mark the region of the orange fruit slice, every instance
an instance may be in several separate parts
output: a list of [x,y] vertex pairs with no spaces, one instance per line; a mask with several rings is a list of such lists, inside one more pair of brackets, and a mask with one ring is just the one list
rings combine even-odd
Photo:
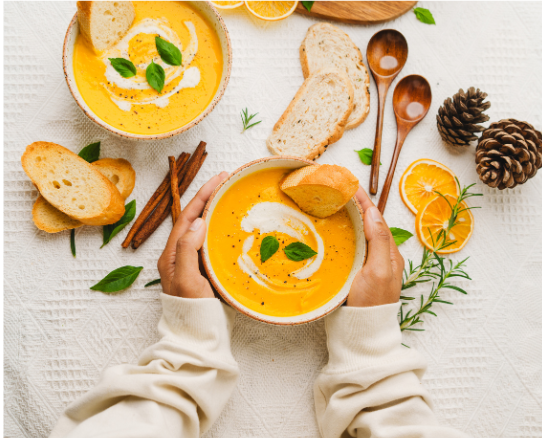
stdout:
[[459,196],[459,187],[455,178],[455,174],[447,167],[431,159],[421,159],[414,162],[406,169],[401,178],[399,184],[399,189],[401,197],[406,206],[415,214],[432,200],[438,197],[437,191],[444,195],[449,195],[455,197]]
[[298,1],[245,1],[245,4],[250,13],[263,20],[270,21],[276,21],[284,19],[291,15],[297,7]]
[[219,9],[233,9],[242,6],[244,3],[244,1],[211,1],[212,4]]
[[[437,197],[431,200],[416,214],[415,227],[417,235],[422,244],[429,249],[434,250],[432,238],[436,241],[438,235],[441,230],[447,228],[452,211],[449,205],[443,197],[437,195]],[[462,249],[466,244],[473,233],[474,219],[470,210],[466,210],[459,213],[456,219],[455,224],[451,229],[447,237],[448,242],[455,241],[453,244],[437,252],[439,254],[448,254],[456,252]],[[456,204],[457,198],[450,196],[446,197],[452,206]],[[467,204],[463,201],[460,205],[460,209],[467,208]]]

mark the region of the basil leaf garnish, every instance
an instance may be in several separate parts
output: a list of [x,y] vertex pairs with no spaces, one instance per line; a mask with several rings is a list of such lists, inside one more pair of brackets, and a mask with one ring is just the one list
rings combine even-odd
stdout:
[[260,252],[261,262],[263,263],[267,260],[274,254],[276,253],[279,247],[279,241],[273,236],[267,236],[261,241]]
[[76,254],[75,237],[75,229],[71,229],[70,236],[70,244],[71,252],[74,258],[76,258]]
[[399,228],[394,227],[390,227],[390,229],[391,233],[396,245],[398,246],[400,245],[409,239],[413,236],[413,234],[406,230]]
[[128,78],[135,76],[137,72],[135,65],[129,60],[122,58],[109,58],[110,61],[115,70],[123,77]]
[[165,72],[163,68],[159,65],[154,63],[154,61],[151,61],[146,70],[146,78],[150,86],[154,89],[160,94],[165,84]]
[[413,9],[413,11],[415,14],[418,20],[426,24],[436,24],[434,19],[431,13],[428,9],[418,7]]
[[125,212],[119,221],[113,224],[103,226],[103,243],[101,247],[102,248],[115,236],[130,222],[134,219],[136,212],[136,200],[132,200],[132,201],[125,205]]
[[156,279],[152,281],[151,281],[143,286],[146,287],[144,288],[149,287],[157,284],[161,284],[161,279]]
[[315,2],[313,1],[301,1],[301,2],[306,9],[310,12],[312,7]]
[[[362,163],[366,165],[371,165],[372,161],[373,154],[373,150],[369,148],[364,148],[364,149],[354,152],[357,152]],[[379,165],[382,165],[381,161]]]
[[180,66],[182,63],[182,55],[180,50],[173,44],[165,40],[158,36],[155,37],[155,42],[157,50],[160,56],[164,62],[170,65],[176,66]]
[[297,261],[301,261],[312,257],[318,253],[313,250],[307,245],[301,242],[295,242],[288,245],[284,250],[285,254],[290,260]]
[[117,292],[125,289],[132,285],[137,278],[143,267],[123,266],[109,273],[99,282],[90,288],[91,290],[95,290],[107,293]]
[[100,147],[101,143],[99,140],[98,142],[92,143],[88,145],[81,150],[78,155],[82,158],[86,160],[87,162],[91,163],[98,160],[100,155]]

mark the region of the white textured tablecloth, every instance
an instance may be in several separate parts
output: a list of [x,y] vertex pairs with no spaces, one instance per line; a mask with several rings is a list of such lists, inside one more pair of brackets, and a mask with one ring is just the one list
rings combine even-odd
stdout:
[[[138,172],[134,194],[140,210],[168,170],[167,155],[191,152],[200,140],[208,141],[209,159],[182,200],[185,205],[205,180],[222,170],[231,171],[248,161],[269,155],[264,141],[303,81],[297,50],[313,19],[295,15],[279,23],[264,23],[241,9],[223,14],[233,43],[233,70],[227,92],[211,115],[187,133],[162,142],[138,143],[114,138],[84,117],[74,102],[64,80],[61,62],[63,36],[76,7],[73,3],[5,3],[4,93],[5,277],[4,289],[5,437],[46,437],[64,407],[93,386],[106,366],[135,361],[141,351],[157,339],[156,324],[160,315],[159,287],[143,288],[144,283],[159,276],[155,265],[171,227],[169,220],[138,251],[122,250],[120,244],[127,229],[101,250],[101,228],[85,227],[76,230],[77,259],[70,255],[68,231],[53,236],[37,230],[31,221],[31,209],[37,193],[20,166],[20,157],[28,143],[39,140],[56,142],[77,152],[91,141],[102,141],[102,157],[126,157]],[[420,349],[430,362],[424,382],[433,395],[439,420],[477,437],[542,437],[542,184],[540,172],[532,181],[504,193],[477,183],[475,190],[485,195],[471,202],[484,208],[474,211],[476,226],[472,239],[458,257],[470,257],[467,270],[474,280],[459,282],[470,294],[445,293],[455,306],[434,306],[439,318],[426,317],[425,332],[405,334],[405,343]],[[474,147],[458,151],[443,145],[436,128],[435,115],[442,101],[462,87],[476,86],[489,93],[491,121],[513,117],[542,128],[542,3],[421,3],[433,12],[437,26],[422,25],[411,12],[390,23],[372,26],[337,25],[349,33],[364,55],[369,38],[381,28],[398,28],[409,41],[409,58],[399,78],[414,73],[425,75],[433,89],[433,104],[425,120],[412,131],[403,148],[396,174],[400,175],[413,160],[427,156],[451,166],[464,184],[478,182],[474,161]],[[322,322],[291,328],[269,327],[238,314],[233,335],[233,352],[241,367],[241,379],[228,406],[207,437],[318,437],[312,394],[313,379],[327,359],[326,340]],[[367,186],[370,168],[360,163],[354,149],[373,146],[378,95],[371,79],[371,114],[360,128],[349,131],[318,160],[346,166]],[[127,264],[145,267],[135,284],[125,292],[111,296],[88,289],[112,269]],[[413,231],[414,217],[399,199],[396,177],[385,214],[388,224]],[[381,183],[385,178],[397,132],[389,95],[384,126]],[[242,135],[239,112],[245,107],[258,114],[263,122]],[[421,247],[415,236],[400,248],[405,258],[420,259]]]

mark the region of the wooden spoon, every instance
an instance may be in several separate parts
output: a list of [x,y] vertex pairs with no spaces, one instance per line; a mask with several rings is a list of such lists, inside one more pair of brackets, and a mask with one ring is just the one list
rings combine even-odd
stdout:
[[386,205],[396,166],[402,146],[410,130],[422,120],[426,115],[431,104],[432,96],[430,85],[426,79],[419,75],[410,75],[403,78],[397,85],[394,91],[393,100],[393,106],[397,124],[397,139],[392,159],[378,205],[379,210],[383,214]]
[[386,29],[378,32],[372,37],[367,46],[367,61],[377,86],[379,102],[378,107],[377,125],[372,159],[370,179],[370,193],[375,195],[378,190],[379,169],[381,146],[385,102],[388,90],[390,85],[405,65],[408,54],[408,47],[405,37],[399,32],[392,29]]

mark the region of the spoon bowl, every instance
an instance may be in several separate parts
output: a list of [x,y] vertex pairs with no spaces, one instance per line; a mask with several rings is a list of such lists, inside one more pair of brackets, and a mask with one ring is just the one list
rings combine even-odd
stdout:
[[405,65],[408,55],[408,45],[403,35],[398,31],[391,29],[386,29],[376,33],[369,42],[367,48],[367,61],[372,74],[377,86],[379,100],[378,104],[377,125],[371,166],[370,185],[369,189],[371,194],[376,194],[378,190],[378,181],[384,111],[386,98],[388,91],[390,85]]

